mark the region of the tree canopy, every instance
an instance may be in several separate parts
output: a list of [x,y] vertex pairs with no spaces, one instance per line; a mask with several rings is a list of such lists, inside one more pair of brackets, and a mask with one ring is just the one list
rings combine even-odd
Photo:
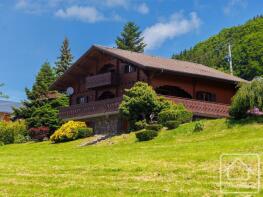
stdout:
[[263,78],[256,78],[250,83],[248,83],[242,84],[235,96],[234,95],[230,110],[230,114],[233,118],[238,119],[244,118],[248,116],[248,110],[253,110],[256,108],[260,110],[261,111],[263,111]]
[[71,50],[69,46],[69,40],[66,38],[65,38],[60,49],[60,55],[57,60],[55,64],[56,64],[55,69],[56,76],[59,77],[64,74],[67,69],[72,65],[73,58],[73,54],[72,56]]
[[33,85],[31,90],[27,88],[25,90],[27,96],[27,100],[23,101],[21,108],[14,108],[14,113],[15,119],[25,119],[26,123],[29,128],[40,127],[44,126],[50,129],[51,133],[61,125],[61,121],[58,117],[59,110],[58,109],[59,107],[68,105],[68,98],[63,95],[56,99],[49,99],[48,96],[49,90],[49,86],[53,83],[55,79],[55,75],[53,70],[49,64],[49,63],[45,62],[41,67],[36,77]]
[[229,73],[229,65],[225,58],[228,53],[228,44],[230,43],[232,46],[232,52],[233,66],[234,74],[245,79],[250,80],[257,76],[262,76],[263,74],[263,18],[261,15],[250,20],[246,23],[242,25],[224,29],[218,34],[204,41],[199,43],[192,48],[191,49],[182,51],[181,53],[173,56],[173,58],[178,59],[200,63],[220,70]]
[[144,52],[144,47],[145,49],[146,45],[143,41],[144,38],[141,35],[142,32],[140,31],[138,26],[134,23],[133,22],[129,22],[125,24],[122,33],[121,31],[121,36],[118,36],[115,42],[117,46],[117,48],[131,51],[138,52]]

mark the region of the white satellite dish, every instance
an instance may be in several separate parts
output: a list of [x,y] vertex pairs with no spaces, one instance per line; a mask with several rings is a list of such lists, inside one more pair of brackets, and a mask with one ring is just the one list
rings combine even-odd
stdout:
[[72,87],[68,87],[66,91],[66,93],[69,97],[70,96],[74,93],[74,89]]

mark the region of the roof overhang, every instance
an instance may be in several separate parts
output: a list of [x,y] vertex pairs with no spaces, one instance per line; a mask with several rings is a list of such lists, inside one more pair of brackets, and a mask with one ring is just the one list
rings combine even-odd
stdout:
[[[76,80],[76,76],[77,76],[81,75],[81,72],[74,72],[78,69],[84,71],[84,69],[80,67],[83,66],[83,62],[89,60],[92,56],[93,51],[99,51],[103,54],[107,54],[108,55],[126,62],[128,62],[136,66],[145,70],[162,72],[174,74],[185,76],[188,76],[200,78],[205,78],[207,79],[235,84],[242,82],[246,83],[247,81],[240,78],[236,78],[240,80],[233,81],[235,80],[232,80],[226,79],[208,76],[209,75],[201,75],[193,73],[185,72],[180,72],[169,69],[163,68],[158,68],[143,64],[144,63],[137,62],[125,57],[109,51],[102,48],[102,47],[95,45],[93,45],[90,49],[79,58],[69,69],[50,86],[51,90],[60,90],[64,91],[66,88],[70,86],[72,81]],[[86,75],[84,74],[83,74],[84,77]]]

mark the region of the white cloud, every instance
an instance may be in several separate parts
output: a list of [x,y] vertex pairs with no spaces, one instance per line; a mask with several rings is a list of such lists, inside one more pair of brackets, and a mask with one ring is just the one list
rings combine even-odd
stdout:
[[181,35],[185,34],[191,31],[198,29],[201,23],[200,19],[195,12],[192,12],[189,19],[185,18],[182,14],[183,13],[176,13],[171,16],[169,21],[165,22],[159,22],[151,26],[146,28],[143,32],[144,40],[146,44],[147,44],[146,49],[150,50],[153,49],[160,47],[166,40],[169,40]]
[[129,0],[105,0],[105,4],[110,7],[115,7],[120,6],[118,7],[123,7],[127,8],[129,4]]
[[105,18],[103,14],[99,12],[96,8],[87,6],[85,7],[77,6],[73,6],[63,10],[64,9],[59,9],[55,14],[55,16],[62,18],[69,19],[73,19],[82,21],[90,23],[92,23],[104,20]]
[[225,15],[230,15],[232,13],[236,13],[236,9],[237,10],[240,8],[246,8],[247,6],[247,0],[229,0],[225,7],[223,9]]
[[143,3],[139,5],[137,9],[139,13],[144,14],[148,14],[149,12],[149,8],[146,3]]

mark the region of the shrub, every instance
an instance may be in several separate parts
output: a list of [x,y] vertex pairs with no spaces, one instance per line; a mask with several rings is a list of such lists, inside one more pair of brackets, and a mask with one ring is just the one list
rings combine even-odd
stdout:
[[0,141],[4,143],[5,144],[9,144],[16,143],[16,140],[19,141],[18,138],[22,138],[22,135],[25,140],[27,135],[27,130],[26,125],[24,121],[16,121],[14,122],[0,122]]
[[91,128],[85,127],[87,128],[79,128],[78,131],[78,137],[76,138],[80,138],[89,137],[93,135],[93,129]]
[[192,112],[191,112],[184,110],[179,110],[177,113],[177,115],[178,119],[181,124],[189,122],[193,121],[192,120],[193,116]]
[[150,124],[146,126],[146,130],[150,130],[159,131],[161,130],[163,126],[160,124]]
[[233,97],[231,105],[229,112],[230,116],[234,118],[235,119],[240,119],[245,118],[249,116],[248,111],[252,109],[257,108],[261,111],[263,111],[263,78],[259,78],[254,80],[250,83],[247,83],[241,84],[241,86],[234,97]]
[[137,133],[136,132],[136,137],[138,140],[139,141],[147,141],[151,140],[156,137],[158,136],[158,132],[153,130],[144,130],[142,131],[141,131]]
[[198,121],[197,123],[196,121],[194,128],[194,132],[199,132],[203,130],[204,128],[204,124],[202,122]]
[[[192,120],[192,116],[193,116],[191,112],[187,111],[184,107],[182,109],[181,107],[178,109],[174,108],[170,109],[168,109],[161,111],[158,115],[158,119],[161,124],[166,125],[164,124],[168,121],[171,121],[178,120],[179,124],[186,123],[186,122],[190,122]],[[180,106],[179,104],[178,106]]]
[[79,138],[84,136],[90,132],[91,132],[91,130],[87,131],[87,130],[84,131],[84,127],[85,129],[87,128],[86,124],[84,122],[76,121],[70,121],[64,124],[57,130],[55,132],[50,138],[51,141],[56,143],[59,142],[64,142],[78,139]]
[[37,128],[30,128],[29,131],[29,137],[30,135],[31,139],[36,140],[43,140],[44,138],[48,138],[50,134],[49,128],[47,127],[39,127]]
[[181,123],[177,120],[170,120],[172,121],[168,121],[163,125],[165,126],[169,129],[173,129],[177,128],[180,124]]
[[148,125],[145,119],[143,120],[137,121],[135,124],[135,130],[141,130],[145,128],[146,128],[147,124]]
[[24,143],[28,141],[27,137],[24,136],[20,134],[19,134],[15,136],[14,137],[14,143],[20,144],[18,143]]

